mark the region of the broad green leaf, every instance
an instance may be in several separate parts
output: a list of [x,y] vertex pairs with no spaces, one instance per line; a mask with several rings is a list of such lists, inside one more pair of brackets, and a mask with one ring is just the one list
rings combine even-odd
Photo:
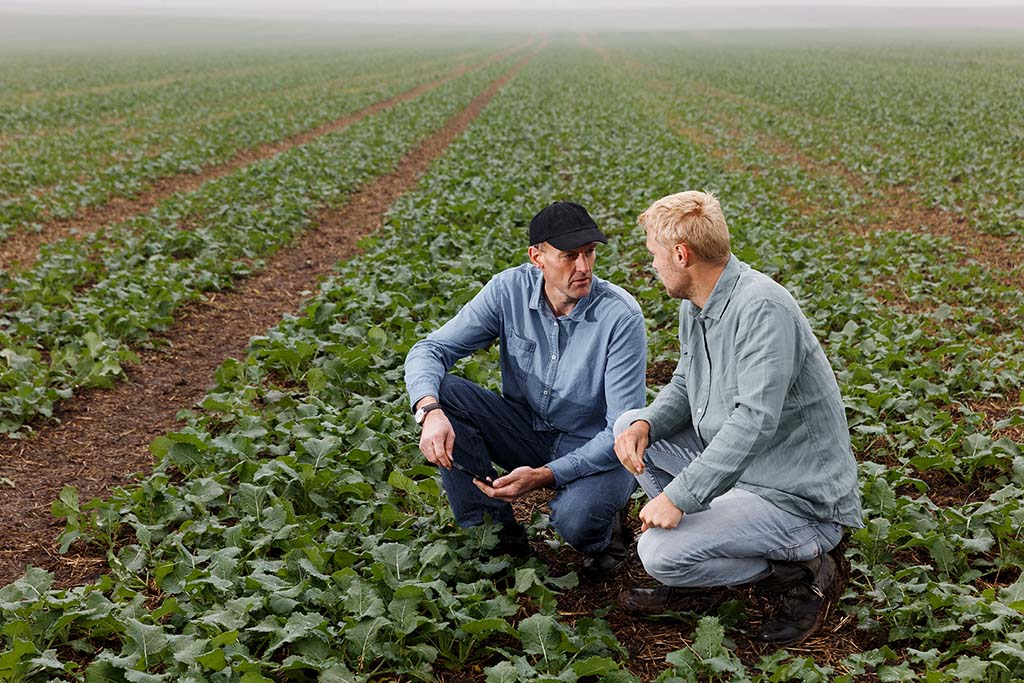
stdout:
[[485,668],[486,678],[486,683],[515,683],[520,680],[516,667],[511,663],[507,661],[503,661],[496,665]]
[[559,650],[561,638],[557,623],[552,616],[541,614],[535,614],[520,622],[518,630],[524,651],[531,654],[540,655],[545,662],[560,661],[564,659]]

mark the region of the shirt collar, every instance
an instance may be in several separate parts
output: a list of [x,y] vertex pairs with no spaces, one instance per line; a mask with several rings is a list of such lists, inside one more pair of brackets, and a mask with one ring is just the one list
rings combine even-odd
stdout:
[[[553,317],[558,318],[554,314],[543,295],[544,280],[542,271],[534,266],[534,277],[529,299],[529,307],[534,310],[544,310]],[[596,276],[592,276],[592,282],[590,292],[584,298],[580,299],[566,318],[575,322],[584,321],[587,310],[595,299],[595,292],[601,279]]]
[[742,270],[742,264],[734,255],[730,255],[729,260],[717,281],[703,308],[693,307],[693,315],[699,315],[719,321],[728,306]]

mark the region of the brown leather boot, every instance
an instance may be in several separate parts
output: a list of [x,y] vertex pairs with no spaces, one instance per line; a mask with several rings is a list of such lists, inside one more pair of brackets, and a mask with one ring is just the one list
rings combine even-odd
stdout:
[[620,606],[624,611],[640,616],[651,616],[673,611],[680,611],[691,609],[697,599],[708,596],[708,589],[664,586],[660,586],[656,588],[633,588],[621,595],[619,601]]
[[775,614],[766,620],[755,638],[780,645],[790,645],[801,642],[817,631],[827,616],[829,610],[842,591],[842,582],[837,565],[831,554],[826,553],[806,562],[769,562],[773,572],[756,584],[754,588],[779,595],[779,604]]

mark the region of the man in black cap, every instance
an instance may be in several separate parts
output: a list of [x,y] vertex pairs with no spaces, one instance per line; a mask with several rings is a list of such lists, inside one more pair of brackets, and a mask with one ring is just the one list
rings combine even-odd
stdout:
[[[582,573],[596,579],[611,576],[624,564],[630,540],[623,513],[636,482],[615,457],[612,428],[619,414],[645,405],[646,336],[643,317],[637,302],[624,290],[593,275],[597,244],[608,241],[582,205],[557,201],[539,212],[530,222],[529,263],[498,273],[457,315],[411,348],[404,367],[407,389],[421,432],[420,449],[429,461],[437,465],[457,523],[466,528],[490,519],[502,525],[499,550],[522,556],[530,552],[526,532],[514,517],[510,502],[534,489],[551,486],[559,491],[550,504],[552,525],[567,542],[586,555]],[[447,372],[460,359],[497,341],[500,345],[501,395]],[[491,463],[501,466],[507,473],[499,478]]]

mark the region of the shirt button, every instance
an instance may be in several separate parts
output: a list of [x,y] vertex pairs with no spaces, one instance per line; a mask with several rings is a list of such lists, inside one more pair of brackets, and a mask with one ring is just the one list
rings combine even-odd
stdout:
[[553,354],[552,356],[551,354],[551,360],[553,360],[553,361],[557,359],[557,356]]
[[543,393],[543,395],[548,395],[549,391],[548,390],[544,390]]
[[698,414],[702,414],[703,413],[703,409],[699,408],[698,407],[697,412]]

